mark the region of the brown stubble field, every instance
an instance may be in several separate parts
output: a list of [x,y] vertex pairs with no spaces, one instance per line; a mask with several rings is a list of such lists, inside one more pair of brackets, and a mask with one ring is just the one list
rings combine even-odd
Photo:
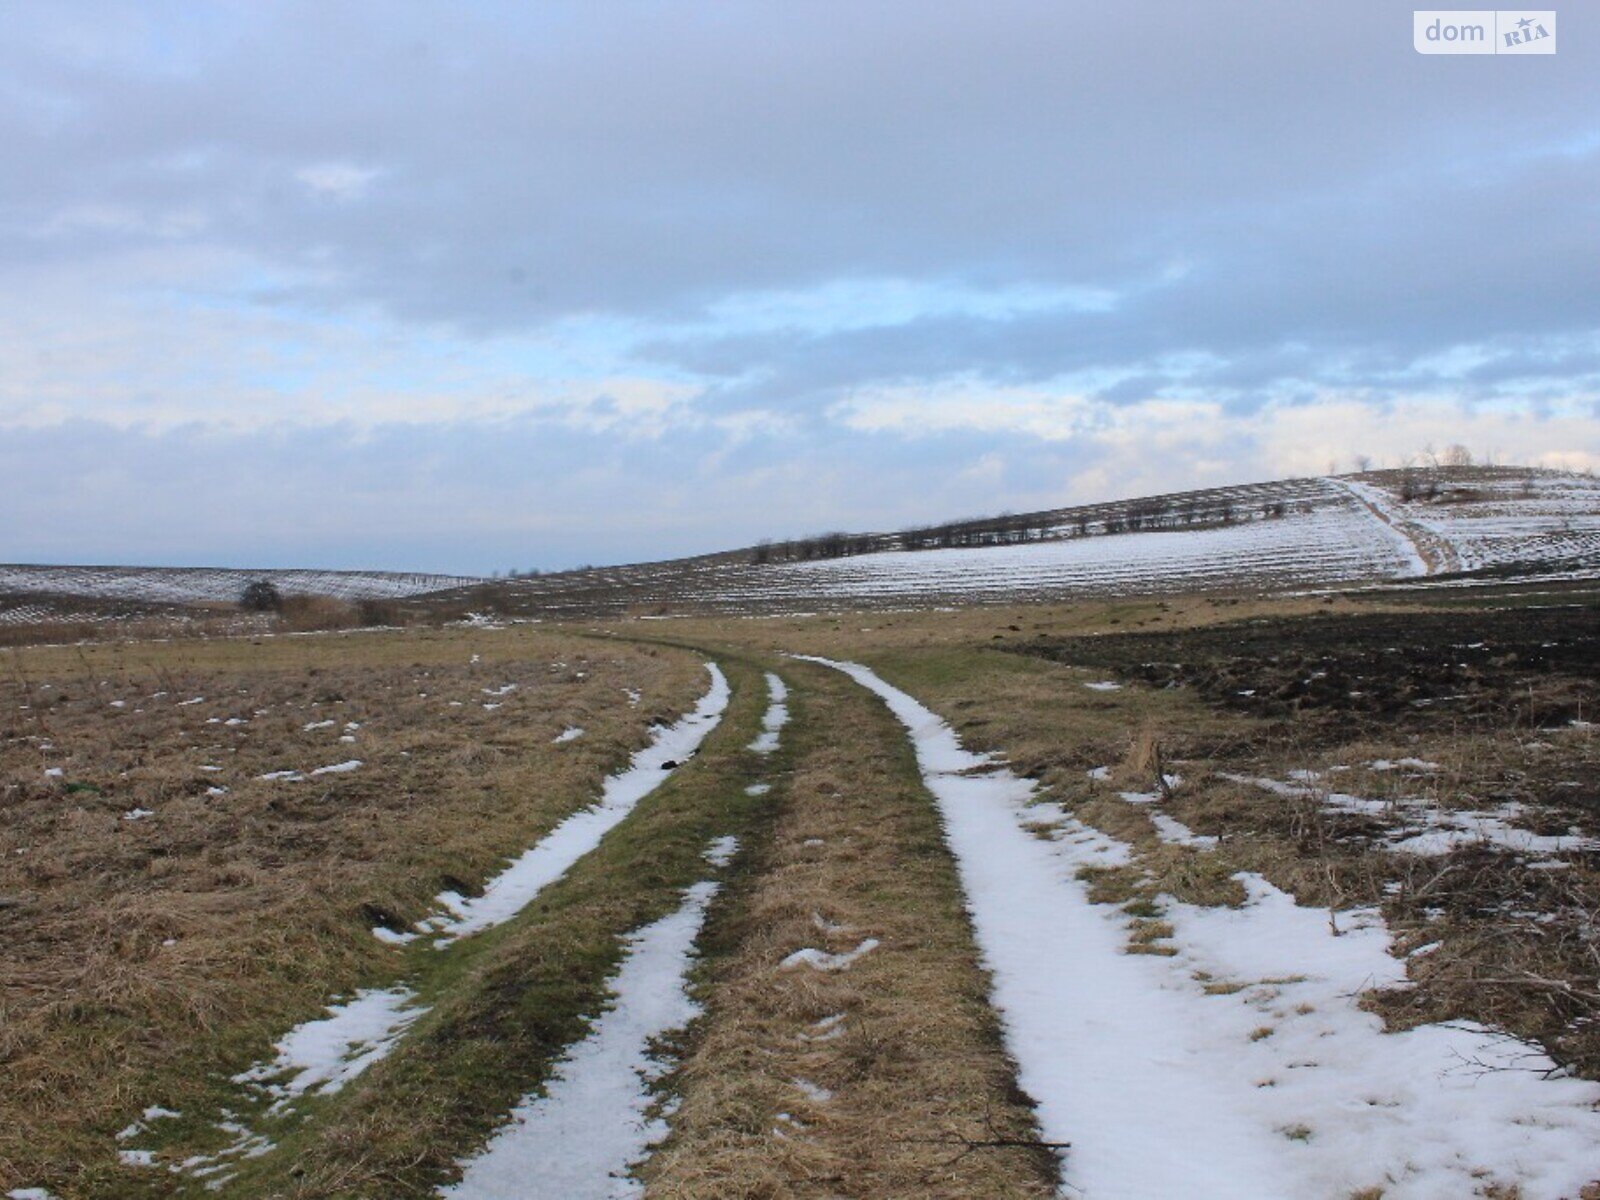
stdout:
[[[372,923],[406,924],[425,915],[441,888],[473,886],[594,795],[602,778],[645,742],[651,721],[676,719],[704,689],[704,667],[691,655],[649,647],[610,645],[527,628],[152,642],[10,651],[0,678],[0,1030],[0,1180],[69,1179],[114,1159],[114,1133],[150,1104],[182,1112],[205,1107],[218,1080],[244,1068],[295,1022],[317,1014],[327,997],[391,974],[396,953],[367,932]],[[315,777],[310,771],[355,760],[360,768]],[[569,725],[585,729],[581,739],[552,743]],[[258,778],[285,769],[305,774],[300,780]]]
[[[333,995],[393,977],[396,959],[366,928],[414,922],[444,886],[468,891],[593,795],[657,721],[691,708],[712,657],[732,673],[736,704],[707,751],[542,902],[463,966],[455,996],[387,1062],[289,1144],[312,1170],[267,1158],[230,1196],[428,1195],[595,1008],[618,937],[691,878],[704,832],[736,818],[745,846],[706,924],[695,990],[706,1011],[675,1044],[668,1140],[641,1169],[649,1195],[1044,1195],[1050,1168],[1000,1042],[949,856],[902,735],[877,703],[834,673],[786,657],[800,652],[865,662],[949,720],[969,748],[1002,756],[1049,801],[1133,846],[1133,866],[1092,873],[1093,898],[1124,911],[1128,953],[1169,954],[1166,903],[1239,904],[1238,872],[1258,872],[1311,907],[1382,909],[1415,984],[1363,999],[1393,1027],[1464,1017],[1540,1041],[1567,1070],[1600,1078],[1596,853],[1584,848],[1522,854],[1485,834],[1415,855],[1394,844],[1449,819],[1500,813],[1502,830],[1562,838],[1599,838],[1595,608],[1493,602],[1445,611],[1392,599],[1207,597],[793,618],[642,621],[43,648],[12,653],[3,688],[1,924],[7,938],[0,1180],[51,1180],[63,1197],[123,1195],[111,1157],[116,1129],[148,1104],[215,1109],[227,1078]],[[561,1011],[504,1071],[451,1060],[464,1036],[483,1060],[512,999],[521,1012]],[[774,760],[748,753],[766,669],[789,680],[793,717]],[[460,1116],[415,1130],[406,1115],[442,1082],[469,1092]],[[870,938],[878,944],[839,974],[779,967],[797,949],[846,954]],[[295,781],[257,778],[353,760],[360,769]],[[1215,844],[1179,845],[1162,836],[1158,813]],[[745,802],[752,780],[773,790]],[[585,736],[553,746],[568,725]]]

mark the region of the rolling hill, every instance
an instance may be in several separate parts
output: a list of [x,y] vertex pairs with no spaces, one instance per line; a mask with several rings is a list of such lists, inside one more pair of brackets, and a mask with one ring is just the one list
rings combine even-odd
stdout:
[[1600,578],[1600,482],[1589,476],[1526,468],[1466,467],[1383,471],[1242,485],[933,525],[894,532],[833,533],[674,560],[578,570],[502,581],[427,574],[118,567],[0,566],[0,623],[170,614],[183,606],[230,604],[251,579],[268,578],[283,591],[342,599],[404,599],[423,606],[478,607],[521,617],[660,616],[684,613],[761,614],[1203,592],[1258,594],[1336,588],[1457,587]]

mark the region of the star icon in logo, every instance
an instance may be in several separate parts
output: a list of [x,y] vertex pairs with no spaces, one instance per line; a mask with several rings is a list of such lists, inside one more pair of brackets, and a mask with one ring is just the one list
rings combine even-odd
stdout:
[[1519,28],[1524,29],[1533,24],[1534,22],[1529,18],[1524,17],[1517,23]]

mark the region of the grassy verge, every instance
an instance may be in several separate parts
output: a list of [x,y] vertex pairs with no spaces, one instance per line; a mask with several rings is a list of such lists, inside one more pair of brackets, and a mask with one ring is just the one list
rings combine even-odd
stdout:
[[[862,1196],[1037,1197],[1053,1195],[1054,1162],[1033,1144],[1038,1138],[1000,1041],[951,860],[903,732],[880,703],[831,670],[789,663],[795,718],[784,735],[793,764],[773,835],[707,928],[703,984],[709,1011],[694,1030],[678,1080],[683,1102],[671,1120],[672,1138],[646,1165],[647,1195],[666,1197]],[[805,950],[859,956],[833,971],[783,963],[792,953]]]

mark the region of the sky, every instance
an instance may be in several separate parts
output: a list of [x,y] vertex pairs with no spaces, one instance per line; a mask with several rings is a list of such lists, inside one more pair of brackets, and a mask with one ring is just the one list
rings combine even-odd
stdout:
[[1422,56],[1412,48],[1412,9],[1384,0],[1149,0],[1099,7],[1068,0],[417,2],[7,2],[0,67],[0,561],[374,568],[472,573],[657,559],[839,528],[868,529],[1405,461],[1459,442],[1480,459],[1576,469],[1600,467],[1600,10],[1560,9],[1555,56]]

